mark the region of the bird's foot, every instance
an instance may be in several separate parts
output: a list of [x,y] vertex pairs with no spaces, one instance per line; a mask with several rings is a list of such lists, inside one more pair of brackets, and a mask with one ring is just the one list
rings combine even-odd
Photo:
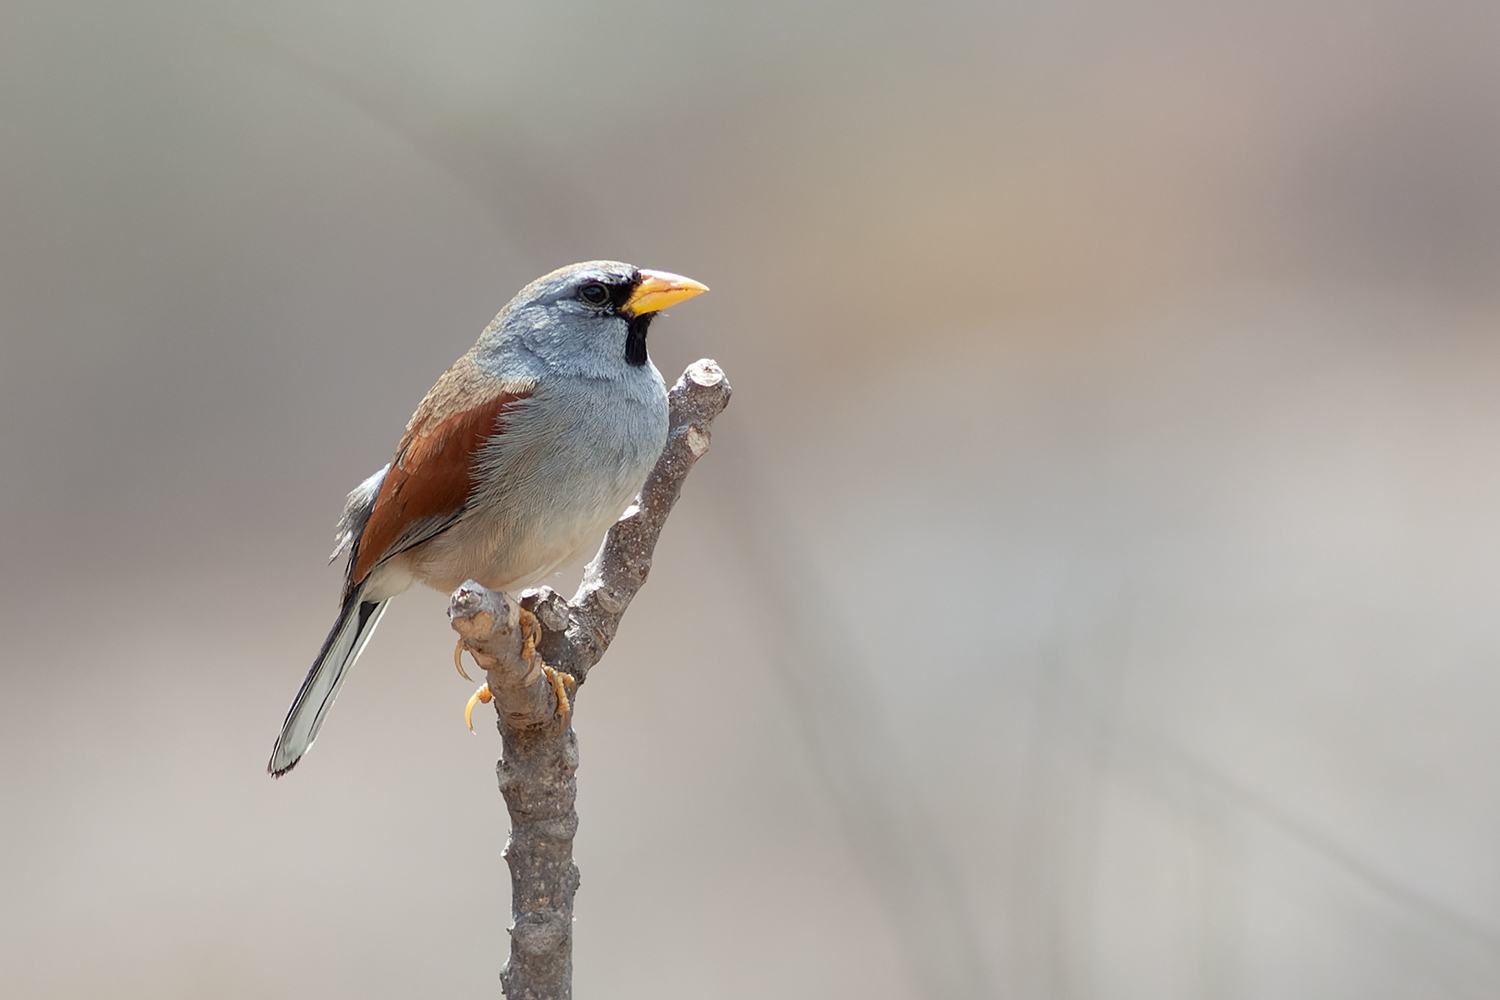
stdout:
[[493,696],[487,684],[480,687],[469,700],[465,708],[465,720],[470,732],[474,733],[472,722],[472,712],[477,704],[489,704]]
[[459,674],[467,681],[473,682],[466,672],[462,663],[462,655],[465,648],[464,641],[461,637],[457,642],[454,653],[454,664]]
[[542,627],[536,616],[528,610],[521,608],[519,614],[520,626],[522,630],[523,644],[520,656],[525,660],[531,660],[537,653],[537,642],[542,634]]
[[542,626],[534,614],[523,608],[520,612],[520,621],[523,637],[522,658],[529,661],[536,657],[553,690],[557,705],[556,712],[561,721],[554,733],[565,731],[570,722],[572,710],[569,692],[577,687],[576,679],[570,674],[556,670],[539,659],[537,652],[537,642],[543,634]]
[[557,702],[557,714],[561,722],[553,733],[560,733],[567,729],[571,718],[572,708],[568,692],[577,687],[576,679],[570,674],[557,670],[543,663],[540,667],[550,683]]
[[[576,680],[571,674],[553,669],[541,660],[537,652],[537,640],[542,636],[542,628],[536,616],[522,608],[520,615],[520,623],[523,635],[522,658],[528,661],[535,659],[543,674],[549,682],[556,701],[556,715],[561,721],[553,733],[561,733],[569,726],[572,712],[570,692],[578,687]],[[471,697],[465,707],[465,720],[470,732],[474,732],[472,721],[472,713],[476,705],[490,703],[493,699],[493,694],[485,683]],[[465,644],[460,640],[455,649],[454,660],[459,672],[468,679],[460,661]]]

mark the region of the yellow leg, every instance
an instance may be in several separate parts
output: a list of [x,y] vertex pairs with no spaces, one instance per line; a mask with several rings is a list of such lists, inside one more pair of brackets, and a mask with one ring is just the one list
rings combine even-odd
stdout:
[[[554,669],[543,662],[539,665],[551,686],[557,705],[556,711],[561,723],[554,732],[563,732],[570,723],[572,710],[569,692],[577,686],[575,678],[571,675]],[[520,617],[523,639],[522,657],[528,661],[537,656],[536,644],[542,633],[541,625],[531,613],[522,609]],[[486,684],[481,686],[469,700],[465,708],[465,720],[470,732],[474,732],[472,721],[472,711],[477,704],[489,704],[494,697]],[[461,639],[455,647],[454,662],[460,674],[469,679],[463,668],[461,658],[465,646]]]
[[541,625],[535,615],[523,608],[520,613],[520,623],[523,635],[523,647],[520,654],[523,659],[529,660],[536,655],[536,644],[542,633]]
[[568,693],[569,688],[576,688],[576,679],[570,674],[555,670],[544,663],[541,668],[550,683],[557,702],[557,713],[561,721],[554,733],[560,733],[568,727],[571,716],[572,708]]
[[465,710],[465,720],[470,732],[474,733],[472,722],[472,712],[476,704],[488,704],[493,697],[487,685],[481,686],[468,701]]
[[454,655],[454,664],[459,674],[467,681],[473,682],[466,672],[462,663],[462,656],[464,649],[464,643],[462,639],[459,639],[456,645]]

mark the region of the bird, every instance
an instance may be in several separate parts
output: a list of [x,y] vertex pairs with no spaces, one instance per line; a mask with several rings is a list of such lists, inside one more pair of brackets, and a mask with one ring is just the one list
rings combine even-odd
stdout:
[[615,261],[588,261],[560,268],[526,285],[484,330],[475,344],[440,377],[413,414],[390,462],[349,493],[336,528],[335,558],[347,556],[338,616],[287,714],[266,770],[277,778],[292,770],[314,741],[348,674],[393,598],[418,582],[447,593],[471,579],[492,590],[513,592],[536,584],[584,553],[636,498],[666,444],[669,405],[664,381],[646,351],[647,330],[660,310],[709,290],[690,278]]

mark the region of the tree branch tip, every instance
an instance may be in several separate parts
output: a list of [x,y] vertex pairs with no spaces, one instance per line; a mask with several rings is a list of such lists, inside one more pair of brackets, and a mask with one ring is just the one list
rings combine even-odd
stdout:
[[715,360],[706,358],[690,364],[685,373],[685,377],[700,386],[707,388],[717,385],[724,380],[725,374]]
[[486,611],[498,618],[505,615],[511,602],[503,592],[490,591],[471,578],[457,588],[450,597],[448,613],[451,620],[455,621],[473,616],[482,611]]
[[448,612],[450,620],[469,617],[479,610],[483,602],[483,596],[465,584],[451,595]]
[[[497,631],[504,633],[504,626],[497,628],[495,615],[488,610],[480,609],[465,615],[451,618],[451,625],[464,641],[483,641],[495,635]],[[478,656],[478,651],[468,650]]]

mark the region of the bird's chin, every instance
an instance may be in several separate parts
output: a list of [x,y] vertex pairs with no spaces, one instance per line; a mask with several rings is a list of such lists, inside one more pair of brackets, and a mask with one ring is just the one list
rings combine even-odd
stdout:
[[651,312],[630,318],[628,322],[628,330],[625,345],[625,359],[628,365],[639,368],[649,363],[647,350],[646,339],[649,327],[657,314]]

